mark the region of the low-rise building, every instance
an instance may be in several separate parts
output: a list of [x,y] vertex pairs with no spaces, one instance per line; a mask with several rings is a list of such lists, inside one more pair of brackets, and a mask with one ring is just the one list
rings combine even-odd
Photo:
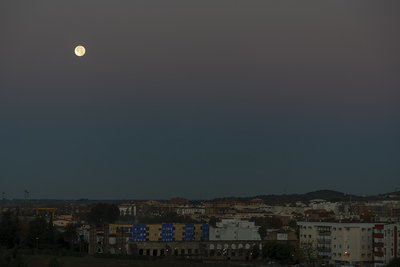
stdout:
[[245,221],[239,220],[232,220],[226,219],[228,220],[222,220],[221,222],[217,222],[216,227],[210,227],[210,235],[209,239],[212,240],[261,240],[260,236],[258,232],[259,226],[255,226],[254,222]]
[[273,241],[292,241],[296,242],[298,239],[296,234],[295,231],[290,230],[278,229],[268,229],[267,234],[266,240]]
[[190,215],[201,214],[205,214],[205,207],[203,206],[180,206],[176,208],[176,213],[180,215]]
[[118,206],[119,211],[121,216],[126,216],[131,215],[136,216],[136,205],[127,203],[128,204],[122,204]]

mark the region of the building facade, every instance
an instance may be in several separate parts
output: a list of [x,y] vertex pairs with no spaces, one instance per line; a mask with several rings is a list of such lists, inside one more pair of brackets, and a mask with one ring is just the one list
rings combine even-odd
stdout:
[[232,219],[228,219],[217,222],[216,227],[210,227],[210,231],[209,240],[261,240],[260,236],[258,232],[259,226],[255,226],[254,222],[245,221]]
[[364,265],[373,265],[373,234],[374,224],[370,223],[350,223],[328,222],[298,222],[299,228],[299,233],[300,247],[308,247],[312,249],[315,258],[321,259],[338,266],[345,265],[361,266]]
[[127,241],[137,242],[154,241],[166,241],[170,242],[175,241],[205,241],[209,239],[209,224],[181,224],[177,223],[171,224],[166,223],[162,224],[135,224],[131,225],[115,224],[109,224],[109,232],[114,235],[120,227],[125,233]]
[[400,223],[382,223],[375,225],[374,234],[374,257],[375,267],[379,267],[384,266],[389,263],[392,259],[400,257],[400,248],[398,242],[400,238]]

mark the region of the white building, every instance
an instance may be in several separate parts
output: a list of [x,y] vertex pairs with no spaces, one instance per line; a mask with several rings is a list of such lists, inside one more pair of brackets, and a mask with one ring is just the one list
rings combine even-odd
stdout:
[[259,226],[255,226],[254,222],[230,219],[226,219],[216,223],[216,227],[210,227],[209,234],[209,240],[256,240],[261,240],[260,236],[258,232]]
[[300,233],[299,231],[300,246],[312,246],[315,252],[315,256],[326,260],[333,264],[340,265],[351,265],[356,266],[373,264],[373,232],[374,224],[370,223],[350,223],[328,222],[298,222]]
[[323,209],[327,211],[332,211],[336,213],[338,213],[338,203],[336,202],[329,202],[325,200],[321,199],[312,199],[314,200],[310,200],[309,207],[314,210]]
[[203,206],[196,207],[190,206],[181,206],[176,209],[176,213],[180,215],[190,215],[201,214],[205,214],[205,207]]
[[122,204],[118,206],[119,211],[121,216],[131,215],[136,216],[136,205],[132,204]]
[[384,266],[392,260],[393,258],[400,257],[400,248],[398,243],[400,239],[400,224],[390,223],[385,224],[385,223],[375,224],[374,235],[374,257],[375,267],[379,267]]

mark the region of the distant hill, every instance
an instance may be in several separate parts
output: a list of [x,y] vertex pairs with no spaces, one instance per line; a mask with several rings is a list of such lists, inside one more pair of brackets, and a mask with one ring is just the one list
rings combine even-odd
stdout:
[[336,191],[330,190],[319,190],[303,194],[299,194],[277,195],[270,195],[256,196],[262,199],[267,203],[273,204],[284,203],[294,203],[300,201],[307,204],[310,200],[317,199],[321,199],[332,202],[345,201],[350,199],[350,196],[354,200],[360,200],[364,197],[353,195],[348,195],[344,193]]
[[310,200],[317,199],[321,199],[332,202],[349,201],[370,201],[374,200],[395,199],[400,199],[400,192],[395,192],[373,196],[360,196],[352,194],[348,194],[332,190],[319,190],[311,192],[302,194],[293,194],[271,195],[259,195],[252,197],[235,197],[217,198],[210,201],[227,200],[231,200],[248,201],[255,198],[259,198],[263,200],[267,204],[285,204],[296,203],[298,200],[304,203],[308,203]]

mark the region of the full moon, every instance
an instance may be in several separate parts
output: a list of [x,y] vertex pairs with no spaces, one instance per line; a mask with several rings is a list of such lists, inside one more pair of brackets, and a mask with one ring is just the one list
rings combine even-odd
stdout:
[[77,57],[78,56],[80,57],[84,55],[86,50],[85,47],[81,46],[76,46],[74,51]]

